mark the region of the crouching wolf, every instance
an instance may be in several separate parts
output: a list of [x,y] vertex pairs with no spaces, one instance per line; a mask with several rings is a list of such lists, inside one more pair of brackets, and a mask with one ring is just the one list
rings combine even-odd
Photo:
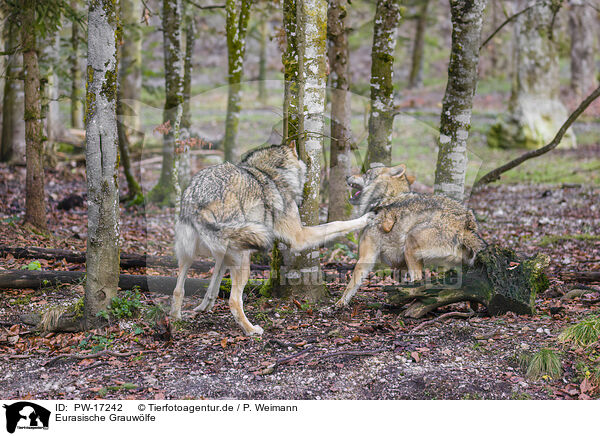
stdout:
[[294,141],[289,145],[272,145],[250,151],[239,164],[224,163],[203,169],[194,176],[182,196],[180,214],[176,227],[175,250],[179,266],[179,272],[170,314],[173,319],[180,319],[186,274],[196,256],[212,256],[215,260],[214,271],[202,303],[194,310],[201,311],[209,310],[214,306],[225,269],[229,268],[232,282],[229,306],[236,321],[247,335],[263,334],[263,329],[250,323],[243,311],[242,294],[250,273],[250,255],[252,251],[269,249],[276,238],[289,244],[292,250],[300,251],[334,239],[344,234],[364,228],[375,214],[368,213],[357,219],[341,222],[334,222],[312,227],[303,227],[297,206],[301,203],[306,171],[306,166],[297,156]]
[[359,258],[348,286],[336,306],[341,307],[347,305],[378,260],[395,268],[407,268],[411,281],[421,281],[424,265],[430,265],[452,267],[464,264],[472,265],[476,254],[485,245],[477,233],[477,226],[473,213],[458,202],[442,195],[430,194],[421,194],[410,192],[410,184],[414,183],[414,178],[407,176],[405,164],[390,168],[384,167],[371,168],[364,175],[347,177],[347,183],[355,190],[350,202],[357,206],[360,214],[376,209],[377,214],[373,221],[363,230],[359,243]]

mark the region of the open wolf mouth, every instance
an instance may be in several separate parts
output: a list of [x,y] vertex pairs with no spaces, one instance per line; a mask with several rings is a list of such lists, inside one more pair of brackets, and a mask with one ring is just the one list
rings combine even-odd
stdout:
[[349,183],[349,184],[351,188],[351,196],[349,201],[352,205],[356,205],[359,204],[360,198],[362,194],[363,190],[363,186],[360,185],[355,183]]

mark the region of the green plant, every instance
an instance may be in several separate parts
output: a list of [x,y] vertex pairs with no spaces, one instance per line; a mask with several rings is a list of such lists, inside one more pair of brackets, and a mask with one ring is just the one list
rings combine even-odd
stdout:
[[113,297],[107,310],[100,311],[97,316],[102,317],[108,320],[109,318],[120,319],[132,318],[139,315],[142,306],[141,299],[141,295],[138,287],[134,287],[134,290],[127,290],[123,292],[122,296]]
[[42,269],[41,266],[40,262],[37,260],[31,262],[27,265],[24,265],[20,268],[24,270],[35,271],[39,271]]
[[576,345],[586,347],[598,341],[600,336],[600,315],[593,315],[584,319],[578,323],[570,326],[561,333],[558,338],[559,342],[570,342]]
[[112,333],[110,336],[91,335],[80,341],[78,347],[81,349],[89,349],[93,353],[105,350],[111,347],[114,341]]
[[542,378],[545,376],[555,379],[559,378],[562,374],[562,365],[560,355],[554,350],[546,348],[542,348],[538,352],[531,356],[527,355],[521,355],[519,359],[523,367],[526,367],[526,376],[531,379],[537,379]]

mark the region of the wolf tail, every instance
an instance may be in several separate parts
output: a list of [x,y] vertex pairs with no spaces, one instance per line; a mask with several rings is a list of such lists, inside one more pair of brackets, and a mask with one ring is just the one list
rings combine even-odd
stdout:
[[265,226],[259,223],[249,222],[238,224],[221,224],[217,225],[213,223],[199,222],[195,220],[183,219],[178,222],[176,226],[175,251],[178,259],[182,260],[186,258],[193,260],[200,246],[206,246],[212,252],[218,251],[225,252],[228,247],[238,250],[261,250],[270,248],[273,241],[272,232]]
[[222,225],[218,231],[221,237],[227,241],[236,248],[246,250],[262,250],[270,248],[273,242],[273,236],[267,227],[262,224],[253,222],[232,225]]

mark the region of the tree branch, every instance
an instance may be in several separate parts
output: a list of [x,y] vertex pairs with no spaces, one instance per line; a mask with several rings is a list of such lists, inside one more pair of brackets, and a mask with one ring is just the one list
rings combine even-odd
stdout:
[[210,5],[204,6],[200,5],[195,2],[191,0],[184,0],[188,3],[202,10],[221,9],[225,8],[227,6],[225,5]]
[[500,179],[500,175],[512,169],[526,161],[544,154],[558,146],[567,130],[573,123],[587,108],[594,100],[600,96],[600,85],[576,108],[560,128],[552,141],[548,144],[538,149],[527,152],[515,159],[489,172],[480,178],[473,184],[473,189]]
[[520,11],[509,17],[497,28],[492,33],[480,46],[479,50],[480,50],[492,40],[493,38],[503,27],[516,18],[521,15],[535,6],[535,4],[533,4]]

